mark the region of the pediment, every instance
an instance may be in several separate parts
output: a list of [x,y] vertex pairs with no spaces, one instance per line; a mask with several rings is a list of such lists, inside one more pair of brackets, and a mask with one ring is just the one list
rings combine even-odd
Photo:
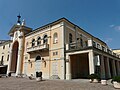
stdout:
[[26,27],[27,26],[17,25],[15,24],[10,30],[8,34],[8,35],[13,36],[15,31],[19,30],[21,30],[19,31],[24,30],[23,32],[26,34],[27,33],[31,32],[32,30],[32,28]]
[[17,24],[13,25],[13,26],[10,30],[8,34],[8,35],[13,36],[14,32],[18,30],[20,27],[20,25],[15,25]]

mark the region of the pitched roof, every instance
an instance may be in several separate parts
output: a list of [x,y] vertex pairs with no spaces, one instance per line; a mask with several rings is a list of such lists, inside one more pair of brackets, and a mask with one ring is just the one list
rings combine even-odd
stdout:
[[8,35],[10,35],[17,29],[21,27],[31,29],[29,30],[33,29],[26,26],[18,25],[17,24],[13,25],[13,26],[8,33]]
[[42,26],[38,28],[37,28],[31,32],[25,35],[28,36],[34,33],[39,31],[43,28],[48,27],[52,25],[54,25],[62,21],[65,21],[77,27],[83,31],[91,36],[96,39],[100,41],[106,45],[107,45],[105,42],[98,38],[87,32],[83,29],[77,25],[76,25],[67,19],[63,17],[64,18],[61,18],[57,20]]
[[1,41],[3,42],[1,44],[0,42],[0,46],[2,46],[8,44],[12,42],[12,40],[0,40]]

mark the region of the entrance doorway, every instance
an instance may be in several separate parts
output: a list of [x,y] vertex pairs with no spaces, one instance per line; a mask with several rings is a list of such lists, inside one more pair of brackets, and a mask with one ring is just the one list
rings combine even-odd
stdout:
[[87,78],[89,74],[89,66],[88,53],[84,53],[82,54],[71,55],[70,57],[71,63],[71,69],[72,79],[83,78]]
[[17,65],[18,54],[18,50],[19,44],[17,40],[13,45],[12,50],[12,55],[11,62],[11,66],[10,70],[12,73],[16,73]]
[[36,72],[40,72],[41,70],[41,56],[38,55],[35,60],[35,75],[36,77]]

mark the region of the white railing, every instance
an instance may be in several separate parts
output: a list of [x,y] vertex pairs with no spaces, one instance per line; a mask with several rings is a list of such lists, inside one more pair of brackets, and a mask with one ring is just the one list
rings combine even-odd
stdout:
[[49,45],[47,44],[42,44],[44,45],[39,45],[27,48],[27,52],[32,52],[45,49],[49,49]]
[[93,47],[98,49],[102,51],[112,55],[116,57],[120,58],[120,55],[115,54],[117,53],[112,53],[114,52],[110,49],[104,46],[103,46],[100,44],[96,42],[91,39],[88,39],[88,43],[87,41],[88,45],[87,46],[83,46],[83,47],[78,43],[80,42],[75,43],[75,42],[67,44],[66,45],[66,50],[73,50],[80,49],[78,50],[83,49],[85,49],[89,47]]

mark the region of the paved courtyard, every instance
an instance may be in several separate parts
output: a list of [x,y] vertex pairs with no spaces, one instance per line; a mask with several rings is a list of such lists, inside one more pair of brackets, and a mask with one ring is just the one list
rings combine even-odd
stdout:
[[89,83],[89,81],[87,80],[80,79],[67,81],[65,80],[46,80],[39,82],[34,81],[36,80],[30,80],[27,78],[20,78],[10,77],[8,78],[0,78],[0,90],[115,90],[110,82],[110,80],[108,84],[109,85],[104,86],[99,83]]

